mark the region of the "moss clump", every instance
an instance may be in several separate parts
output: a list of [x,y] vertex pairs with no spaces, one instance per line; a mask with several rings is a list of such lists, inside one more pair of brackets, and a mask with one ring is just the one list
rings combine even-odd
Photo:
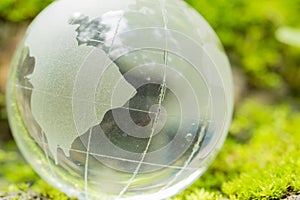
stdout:
[[219,200],[223,199],[222,195],[218,194],[215,192],[211,192],[206,190],[202,188],[203,189],[197,188],[195,188],[191,190],[189,189],[173,198],[171,199],[174,200]]
[[[300,146],[299,142],[300,138],[299,123],[300,125],[300,112],[293,111],[292,107],[284,104],[274,105],[265,105],[248,99],[237,111],[233,121],[230,134],[216,160],[205,174],[194,184],[183,192],[172,198],[172,200],[202,200],[225,199],[281,199],[293,195],[300,194],[300,160],[299,158]],[[45,199],[66,200],[71,199],[41,180],[21,158],[13,143],[1,148],[0,153],[0,163],[1,167],[0,176],[0,186],[7,196],[12,195],[16,195],[20,198],[36,195]],[[248,137],[243,137],[245,133]]]
[[14,199],[19,200],[41,199],[46,200],[46,199],[63,200],[70,200],[73,199],[66,196],[66,195],[54,188],[50,186],[38,177],[36,173],[32,169],[24,160],[20,154],[16,149],[15,143],[11,142],[4,146],[0,147],[0,164],[1,168],[0,173],[0,199]]
[[229,1],[221,0],[185,0],[198,10],[210,23],[220,37],[228,53],[233,64],[243,69],[247,76],[249,84],[256,87],[273,88],[279,88],[283,86],[282,84],[287,83],[289,88],[295,93],[300,94],[299,88],[300,84],[299,78],[300,74],[299,69],[299,50],[281,43],[276,38],[276,30],[283,26],[300,27],[299,18],[300,0],[264,0],[260,1],[240,0],[233,0]]
[[31,189],[37,193],[39,193],[41,196],[46,197],[50,199],[57,200],[76,200],[76,198],[71,198],[67,196],[63,193],[59,191],[51,186],[50,186],[45,182],[41,180],[38,180]]
[[[299,123],[300,125],[300,113],[293,112],[289,106],[281,105],[275,107],[269,106],[258,105],[253,102],[247,102],[240,110],[233,124],[232,129],[232,133],[239,133],[242,129],[247,130],[253,133],[252,137],[246,144],[242,144],[236,147],[234,152],[226,157],[230,156],[234,164],[231,168],[233,177],[222,185],[222,190],[226,195],[235,197],[239,199],[279,199],[294,193],[299,195],[300,189],[300,160],[299,158],[300,146],[299,142],[300,138]],[[244,119],[248,119],[252,123],[241,125]],[[239,126],[241,128],[234,129]]]
[[3,148],[0,149],[0,162],[1,170],[0,174],[1,180],[0,185],[5,185],[11,182],[18,183],[27,182],[31,182],[37,180],[38,178],[32,170],[30,166],[26,165],[24,165],[24,161],[20,155],[15,149],[10,149],[13,147],[7,147]]
[[[238,109],[231,128],[231,132],[221,152],[213,164],[205,174],[193,185],[174,199],[198,200],[199,199],[221,199],[225,198],[234,199],[280,199],[295,194],[300,194],[300,160],[299,158],[300,146],[299,142],[300,138],[300,112],[293,112],[290,106],[281,104],[272,106],[268,105],[260,104],[254,101],[248,100]],[[247,137],[242,136],[246,133]]]
[[25,1],[19,0],[1,0],[0,3],[0,18],[10,21],[14,22],[18,22],[26,20],[31,19],[34,17],[44,8],[50,3],[54,1],[55,0],[29,0]]

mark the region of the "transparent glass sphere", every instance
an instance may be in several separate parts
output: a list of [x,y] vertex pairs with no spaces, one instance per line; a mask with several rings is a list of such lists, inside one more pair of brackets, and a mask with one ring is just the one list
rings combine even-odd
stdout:
[[46,181],[70,195],[85,199],[110,200],[114,199],[139,200],[164,199],[174,195],[188,186],[202,174],[211,162],[220,148],[226,136],[231,119],[233,104],[233,88],[229,62],[215,33],[204,19],[184,2],[179,0],[61,0],[54,3],[41,13],[31,25],[15,54],[7,87],[7,103],[12,131],[21,151],[32,166]]

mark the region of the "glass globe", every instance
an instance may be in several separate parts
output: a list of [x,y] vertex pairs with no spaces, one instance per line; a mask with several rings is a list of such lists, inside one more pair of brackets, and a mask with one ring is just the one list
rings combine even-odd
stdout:
[[229,62],[215,33],[204,19],[194,10],[181,0],[61,0],[54,3],[41,13],[31,25],[16,52],[13,60],[7,88],[7,104],[12,131],[19,148],[33,168],[48,182],[71,196],[76,196],[81,199],[120,200],[142,200],[164,199],[174,195],[188,186],[204,172],[219,150],[226,136],[231,119],[233,104],[233,88]]

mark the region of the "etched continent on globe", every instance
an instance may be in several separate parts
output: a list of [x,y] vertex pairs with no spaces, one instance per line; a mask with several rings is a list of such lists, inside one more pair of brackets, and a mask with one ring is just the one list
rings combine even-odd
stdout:
[[[95,91],[90,88],[88,84],[81,85],[79,90],[84,92],[84,94],[79,94],[79,98],[76,96],[76,103],[80,103],[81,107],[84,111],[91,110],[92,112],[90,116],[77,116],[83,119],[81,126],[76,129],[76,125],[74,123],[74,118],[72,110],[72,105],[74,102],[74,96],[65,96],[62,94],[56,94],[57,88],[52,92],[50,88],[48,91],[42,92],[37,89],[32,90],[31,105],[33,115],[38,122],[46,136],[51,151],[55,158],[57,157],[57,148],[60,147],[66,155],[69,155],[69,151],[75,139],[83,134],[91,127],[101,122],[106,112],[114,108],[121,107],[131,98],[133,97],[136,91],[124,78],[120,72],[118,67],[113,63],[106,68],[102,65],[103,59],[108,59],[99,52],[95,50],[93,59],[91,64],[90,61],[87,66],[83,65],[82,68],[86,67],[90,70],[97,70],[97,73],[101,74],[102,79],[98,78],[100,83],[98,88],[93,88]],[[30,77],[29,81],[33,86],[34,88],[38,88],[41,82],[45,79],[41,79],[42,75],[35,71]],[[113,89],[117,84],[121,84],[123,86],[122,93],[114,104],[111,103]],[[92,104],[95,92],[98,94],[102,94],[96,105]],[[100,108],[95,114],[90,108],[91,106]],[[92,77],[86,77],[88,82]],[[76,87],[72,90],[76,91]]]

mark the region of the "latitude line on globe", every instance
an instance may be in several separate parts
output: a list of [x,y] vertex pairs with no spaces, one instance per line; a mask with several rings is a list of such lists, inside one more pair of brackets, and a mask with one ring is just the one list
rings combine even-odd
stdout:
[[[124,161],[134,163],[139,163],[140,161],[133,160],[127,159],[116,157],[100,154],[89,152],[89,155],[102,157],[103,158],[110,158],[116,160]],[[182,169],[183,167],[168,165],[158,164],[156,163],[142,162],[142,164],[153,166],[169,168],[178,169]],[[72,149],[68,149],[71,151],[83,154],[86,154],[86,152],[81,150],[74,149],[70,148]],[[197,168],[187,167],[186,169],[190,170],[194,170],[199,168]],[[45,145],[46,146],[50,146],[46,143],[41,142],[41,144]],[[60,147],[58,148],[65,149],[67,148]]]
[[[22,89],[27,90],[40,92],[40,93],[48,95],[54,97],[60,97],[65,99],[69,99],[73,100],[74,98],[70,96],[58,95],[57,95],[47,92],[44,91],[31,88],[17,84],[15,86]],[[144,112],[142,113],[152,114],[156,114],[156,112],[147,111],[143,110],[135,109],[136,108],[125,107],[123,106],[118,108],[126,109],[131,111]],[[82,102],[95,103],[99,103],[95,101],[92,102],[90,101],[85,101],[84,99],[75,99]],[[99,105],[109,106],[111,105],[105,104],[102,103],[102,104]]]
[[[51,94],[51,93],[36,89],[31,88],[17,84],[15,84],[15,86],[22,89],[31,91],[35,91],[48,95],[52,97],[58,97],[66,99],[70,99],[73,100],[73,97],[69,96],[59,95]],[[156,112],[146,111],[133,108],[121,106],[120,109],[127,109],[125,110],[140,112],[150,114],[156,114]],[[92,102],[90,101],[85,101],[84,99],[78,99],[79,101],[84,102],[95,103],[99,103],[95,101]],[[185,119],[189,119],[194,120],[194,118],[190,117],[184,117]],[[211,122],[211,120],[203,119],[200,120],[203,121]],[[176,115],[168,115],[166,116],[173,117],[179,117]],[[161,113],[161,116],[165,116],[167,114]],[[105,104],[101,104],[99,105],[110,106],[106,104]]]

